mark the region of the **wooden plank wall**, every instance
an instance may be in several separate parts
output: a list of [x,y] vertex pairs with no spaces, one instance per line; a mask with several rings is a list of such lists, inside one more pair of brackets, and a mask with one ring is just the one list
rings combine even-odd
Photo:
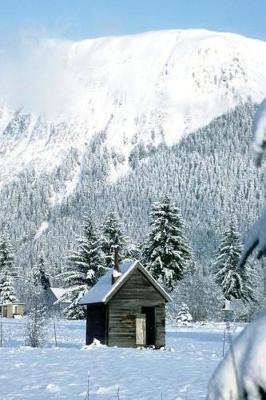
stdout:
[[118,292],[114,296],[109,303],[109,317],[108,344],[111,346],[116,345],[122,347],[136,347],[136,315],[141,313],[141,307],[156,307],[156,346],[160,347],[165,344],[165,300],[161,295],[150,283],[142,273],[138,270],[135,270],[128,280]]
[[160,347],[165,346],[165,304],[161,304],[157,306],[156,307],[156,347]]

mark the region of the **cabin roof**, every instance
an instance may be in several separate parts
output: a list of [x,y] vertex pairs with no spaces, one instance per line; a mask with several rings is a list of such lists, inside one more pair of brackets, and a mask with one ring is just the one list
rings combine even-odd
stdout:
[[48,289],[50,289],[58,301],[59,300],[63,297],[62,296],[67,292],[67,289],[58,287],[51,287]]
[[82,305],[101,303],[107,304],[118,290],[120,289],[127,280],[132,272],[137,269],[141,271],[148,280],[152,286],[154,286],[161,295],[166,301],[171,301],[171,297],[167,293],[162,287],[151,275],[142,265],[139,261],[135,260],[126,259],[120,263],[121,276],[117,280],[113,285],[112,280],[113,268],[110,268],[98,281],[89,291],[85,293],[83,297],[79,300],[79,304]]

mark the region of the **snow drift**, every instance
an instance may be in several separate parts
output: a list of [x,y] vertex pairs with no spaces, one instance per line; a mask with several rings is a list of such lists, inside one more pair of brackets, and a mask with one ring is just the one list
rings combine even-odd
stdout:
[[238,400],[243,397],[252,400],[260,400],[265,398],[261,395],[266,393],[266,338],[265,334],[266,318],[266,312],[264,311],[259,318],[254,321],[238,336],[233,345],[226,355],[223,361],[219,365],[212,378],[209,385],[209,393],[208,400]]

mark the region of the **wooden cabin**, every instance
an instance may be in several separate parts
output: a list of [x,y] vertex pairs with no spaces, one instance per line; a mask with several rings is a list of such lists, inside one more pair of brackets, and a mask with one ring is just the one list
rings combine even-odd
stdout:
[[139,261],[125,260],[106,272],[106,274],[80,299],[79,304],[87,306],[86,343],[88,345],[92,343],[94,339],[98,339],[102,343],[111,346],[127,347],[152,346],[159,348],[165,346],[165,304],[172,299],[162,287],[141,264]]
[[0,304],[0,317],[9,318],[15,318],[21,316],[21,318],[24,314],[25,308],[25,304],[21,303],[8,303],[6,304]]
[[62,314],[66,307],[68,307],[71,303],[71,302],[65,299],[65,297],[67,293],[67,289],[59,287],[47,287],[44,292],[44,301],[49,311],[50,312],[56,314]]

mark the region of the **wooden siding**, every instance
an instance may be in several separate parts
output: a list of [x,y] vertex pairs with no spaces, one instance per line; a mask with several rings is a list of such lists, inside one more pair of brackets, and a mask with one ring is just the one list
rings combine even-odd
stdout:
[[126,283],[122,287],[114,296],[110,301],[108,305],[109,312],[108,341],[109,346],[116,345],[122,347],[136,347],[136,316],[142,312],[142,307],[155,307],[155,315],[156,337],[155,345],[158,347],[164,346],[165,342],[165,300],[158,291],[154,288],[143,274],[139,270],[135,270],[130,276]]
[[156,307],[156,347],[160,347],[165,346],[165,304],[161,304],[157,306]]

